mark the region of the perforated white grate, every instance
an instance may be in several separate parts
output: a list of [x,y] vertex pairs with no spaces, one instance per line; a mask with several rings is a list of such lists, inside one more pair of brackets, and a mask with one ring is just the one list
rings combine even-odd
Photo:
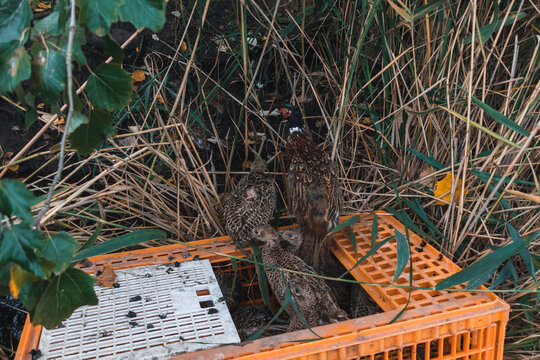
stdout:
[[43,329],[39,347],[45,359],[134,359],[167,358],[178,354],[212,347],[227,343],[238,343],[240,340],[209,261],[202,260],[163,265],[147,266],[115,271],[118,287],[107,288],[98,286],[94,287],[99,300],[98,306],[86,306],[76,310],[70,318],[63,322],[63,326],[50,330]]

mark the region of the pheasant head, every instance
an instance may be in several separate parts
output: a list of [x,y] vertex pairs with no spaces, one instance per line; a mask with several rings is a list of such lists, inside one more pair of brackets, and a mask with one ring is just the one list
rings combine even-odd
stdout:
[[301,111],[298,107],[288,104],[284,104],[279,110],[281,120],[286,120],[289,125],[289,133],[292,134],[296,132],[305,132],[305,127]]

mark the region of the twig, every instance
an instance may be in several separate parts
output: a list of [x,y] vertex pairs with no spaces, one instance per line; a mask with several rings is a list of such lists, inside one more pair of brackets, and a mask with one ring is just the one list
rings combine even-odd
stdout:
[[73,115],[74,107],[73,93],[72,64],[72,51],[74,36],[76,30],[75,13],[75,0],[70,0],[70,19],[68,41],[66,52],[67,82],[67,87],[68,103],[69,107],[65,127],[60,144],[60,150],[58,164],[58,168],[52,183],[49,188],[46,200],[42,208],[39,212],[35,219],[35,226],[38,231],[40,230],[41,222],[42,218],[49,208],[54,189],[60,180],[64,165],[65,145],[69,130],[70,123]]

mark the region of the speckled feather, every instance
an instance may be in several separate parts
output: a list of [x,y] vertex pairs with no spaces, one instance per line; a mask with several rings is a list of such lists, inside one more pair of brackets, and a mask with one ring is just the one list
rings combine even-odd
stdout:
[[339,187],[334,165],[327,153],[320,149],[314,141],[305,132],[298,132],[290,134],[287,145],[287,154],[289,161],[289,168],[287,176],[287,183],[292,213],[296,216],[297,221],[304,235],[304,240],[299,252],[299,256],[318,270],[322,270],[324,263],[330,255],[329,242],[326,238],[327,232],[336,225],[339,214]]
[[249,174],[241,179],[236,188],[222,200],[223,218],[226,232],[233,240],[239,248],[244,248],[250,244],[252,231],[256,226],[267,224],[272,217],[276,204],[276,194],[273,179],[264,172],[264,167],[260,162],[255,162]]
[[[268,281],[278,301],[283,304],[285,296],[287,284],[298,309],[308,323],[312,327],[347,319],[347,314],[337,305],[336,300],[330,288],[323,279],[284,271],[282,278],[281,271],[267,267],[265,270]],[[263,243],[262,259],[265,264],[275,267],[289,269],[310,274],[316,274],[313,268],[308,265],[300,258],[286,251],[279,245],[280,239],[275,230],[269,225],[256,227],[253,232],[253,237],[256,242]],[[291,320],[288,331],[298,330],[305,327],[293,307],[289,305],[286,310]]]

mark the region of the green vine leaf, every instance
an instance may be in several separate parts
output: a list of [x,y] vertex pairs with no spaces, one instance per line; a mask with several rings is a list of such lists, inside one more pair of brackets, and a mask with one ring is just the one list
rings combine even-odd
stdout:
[[89,77],[86,89],[89,98],[94,106],[100,108],[108,110],[116,110],[120,109],[124,106],[128,105],[132,95],[133,85],[133,80],[129,73],[121,69],[120,64],[102,64],[96,68],[93,74]]
[[0,182],[0,214],[8,216],[15,215],[27,222],[33,222],[32,214],[30,209],[36,197],[27,189],[23,183],[14,181],[7,179],[5,179]]
[[13,40],[24,42],[24,39],[21,38],[26,28],[30,26],[32,15],[31,9],[28,0],[0,0],[0,24],[0,42],[9,42]]
[[75,111],[72,116],[68,131],[69,131],[69,134],[72,134],[79,126],[90,123],[89,122],[89,118],[79,112]]
[[41,251],[44,257],[52,261],[56,264],[53,270],[56,273],[60,273],[68,268],[71,262],[74,253],[79,247],[79,243],[71,236],[67,232],[62,231],[51,237],[44,239]]
[[12,295],[20,299],[27,310],[31,312],[37,304],[45,288],[47,281],[37,277],[21,268],[19,265],[14,265],[10,267],[10,289],[13,293]]
[[30,56],[26,51],[23,46],[16,48],[12,46],[18,43],[14,41],[9,44],[2,47],[3,51],[0,51],[0,94],[4,94],[14,89],[16,85],[25,80],[29,79],[31,74]]
[[124,2],[124,0],[78,0],[80,11],[79,18],[82,23],[87,25],[90,31],[99,36],[103,36],[107,34],[112,23],[116,22],[118,18],[118,9]]
[[41,243],[40,241],[41,233],[31,228],[27,222],[4,228],[0,236],[0,268],[5,266],[11,261],[19,265],[25,270],[29,271],[36,276],[45,279],[46,275],[42,269],[41,262],[35,250],[41,248]]
[[108,112],[100,110],[94,110],[90,112],[89,118],[87,123],[80,124],[74,132],[69,137],[72,144],[77,150],[79,154],[86,155],[93,151],[96,147],[104,142],[107,138],[110,135],[114,132],[114,128],[112,125],[112,120],[111,116]]
[[165,20],[165,15],[164,15],[166,3],[164,0],[126,0],[124,5],[120,7],[119,12],[120,18],[121,20],[130,22],[138,29],[146,27],[154,31],[158,31],[163,27]]
[[38,96],[48,103],[53,103],[58,100],[61,92],[64,88],[66,80],[66,60],[64,54],[59,51],[51,49],[47,51],[44,49],[37,53],[37,65],[34,69],[32,76],[39,84],[36,90],[36,95]]
[[96,305],[98,301],[93,288],[95,279],[79,269],[69,268],[59,275],[55,275],[43,293],[40,300],[35,309],[32,321],[35,324],[40,324],[50,329],[59,325],[61,321],[71,316],[74,310],[83,305]]

